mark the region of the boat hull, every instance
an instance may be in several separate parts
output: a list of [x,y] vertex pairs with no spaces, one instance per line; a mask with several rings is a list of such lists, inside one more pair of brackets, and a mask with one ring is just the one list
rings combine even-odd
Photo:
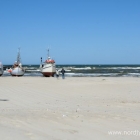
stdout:
[[42,74],[46,77],[54,77],[55,72],[42,72]]
[[0,76],[4,75],[3,74],[3,66],[1,62],[0,63]]
[[56,69],[55,64],[43,64],[45,65],[41,68],[40,69],[41,73],[46,77],[54,77],[55,72],[56,74]]
[[0,70],[0,76],[4,75],[3,74],[3,70]]
[[23,76],[25,72],[22,68],[16,67],[18,68],[11,69],[13,70],[9,73],[13,76]]

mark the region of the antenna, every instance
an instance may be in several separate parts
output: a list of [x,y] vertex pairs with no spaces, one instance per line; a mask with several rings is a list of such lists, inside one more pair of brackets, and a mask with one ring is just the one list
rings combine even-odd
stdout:
[[47,49],[48,53],[48,58],[49,56],[49,48]]

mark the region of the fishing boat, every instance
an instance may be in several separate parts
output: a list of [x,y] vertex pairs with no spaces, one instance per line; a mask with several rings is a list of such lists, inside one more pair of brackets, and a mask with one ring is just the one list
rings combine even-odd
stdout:
[[52,59],[51,58],[49,55],[49,48],[48,50],[48,56],[46,61],[42,63],[42,56],[41,59],[40,70],[42,74],[46,77],[54,77],[54,75],[56,72],[56,70],[55,61]]
[[0,76],[3,75],[3,66],[1,62],[0,63]]
[[17,59],[14,63],[12,67],[9,72],[11,72],[9,73],[13,76],[23,76],[25,72],[24,68],[22,67],[20,53],[20,47],[17,55]]

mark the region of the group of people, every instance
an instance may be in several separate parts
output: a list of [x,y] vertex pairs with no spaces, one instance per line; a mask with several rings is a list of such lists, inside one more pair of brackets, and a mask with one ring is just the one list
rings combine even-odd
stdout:
[[61,71],[59,71],[60,70],[56,69],[56,74],[57,80],[59,77],[60,72],[62,73],[62,79],[65,79],[65,71],[63,67]]

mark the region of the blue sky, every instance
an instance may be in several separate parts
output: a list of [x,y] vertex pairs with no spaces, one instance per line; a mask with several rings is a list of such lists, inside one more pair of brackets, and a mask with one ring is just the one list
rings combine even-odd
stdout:
[[0,60],[5,64],[13,64],[16,58],[17,54],[17,49],[20,45],[21,49],[22,64],[39,64],[41,55],[46,60],[47,52],[47,48],[50,47],[50,54],[55,60],[57,64],[140,64],[140,0],[0,0]]

